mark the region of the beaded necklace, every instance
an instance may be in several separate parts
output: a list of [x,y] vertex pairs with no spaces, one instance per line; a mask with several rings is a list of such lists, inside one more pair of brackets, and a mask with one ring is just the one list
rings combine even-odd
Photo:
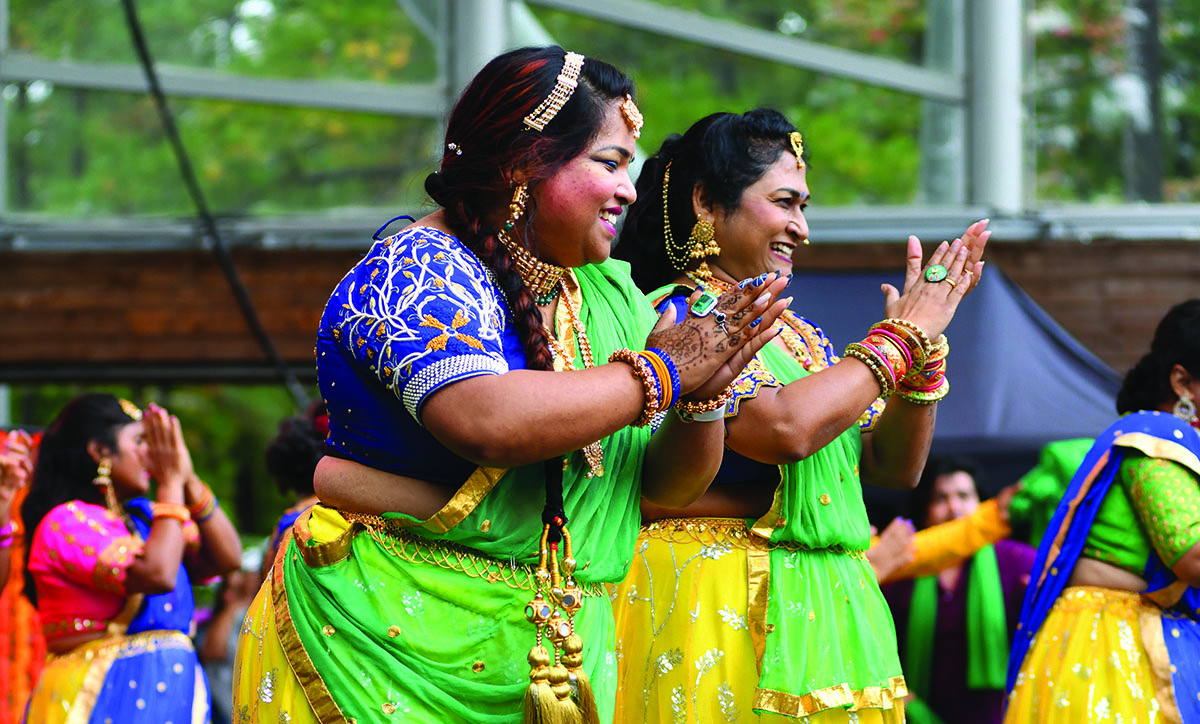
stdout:
[[[565,276],[558,284],[558,297],[561,304],[565,307],[570,325],[569,331],[574,333],[576,347],[585,369],[595,367],[592,349],[579,313],[574,304],[571,293],[567,285],[567,278],[578,288],[574,275],[568,270]],[[602,447],[599,440],[583,446],[582,451],[589,468],[586,477],[602,476],[604,472]],[[557,323],[547,334],[554,356],[561,360],[563,369],[569,371],[577,369],[574,362],[576,356],[568,352],[563,342],[558,339],[556,333]]]

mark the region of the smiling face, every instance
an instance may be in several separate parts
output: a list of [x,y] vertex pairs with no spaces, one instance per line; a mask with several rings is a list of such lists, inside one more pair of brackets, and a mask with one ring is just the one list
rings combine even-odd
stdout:
[[628,172],[635,144],[632,132],[619,109],[619,102],[613,101],[608,106],[600,132],[580,155],[571,160],[552,177],[530,190],[537,205],[533,226],[537,255],[541,260],[567,267],[576,267],[603,261],[608,258],[616,234],[615,223],[624,208],[635,200],[636,193]]
[[150,476],[146,466],[147,462],[148,446],[144,439],[143,422],[137,421],[123,426],[116,433],[117,448],[108,455],[112,463],[111,477],[117,497],[123,500],[148,493],[150,482]]
[[809,196],[805,169],[798,168],[796,157],[786,150],[767,169],[763,176],[744,190],[737,208],[724,214],[721,209],[706,210],[698,203],[698,214],[713,221],[717,243],[722,248],[719,257],[707,260],[711,268],[722,271],[732,280],[739,280],[774,271],[786,274],[791,272],[793,250],[808,238],[809,229],[804,214]]

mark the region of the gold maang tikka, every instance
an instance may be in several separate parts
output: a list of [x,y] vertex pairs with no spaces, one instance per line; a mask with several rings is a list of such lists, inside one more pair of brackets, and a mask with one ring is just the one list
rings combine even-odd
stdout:
[[792,151],[796,157],[797,161],[797,169],[805,169],[805,164],[802,157],[803,151],[803,142],[801,134],[797,131],[793,131],[788,134]]

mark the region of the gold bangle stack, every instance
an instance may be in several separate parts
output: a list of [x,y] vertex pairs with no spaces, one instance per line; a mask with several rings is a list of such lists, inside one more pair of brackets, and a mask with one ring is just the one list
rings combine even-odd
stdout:
[[912,365],[907,369],[918,370],[925,365],[925,360],[929,355],[932,344],[924,330],[906,319],[890,318],[878,323],[870,329],[888,331],[901,339],[912,354]]
[[916,404],[932,404],[944,398],[949,391],[949,384],[945,374],[946,360],[950,348],[945,335],[941,335],[930,350],[923,366],[911,370],[902,379],[897,387],[897,392],[903,399]]
[[880,351],[867,344],[857,342],[847,345],[843,356],[856,359],[864,363],[876,378],[880,388],[880,397],[886,399],[894,393],[896,386],[894,374],[889,367],[886,359]]
[[170,518],[175,519],[182,523],[191,520],[191,516],[187,507],[181,504],[171,503],[156,502],[152,504],[152,516],[154,519],[163,518]]

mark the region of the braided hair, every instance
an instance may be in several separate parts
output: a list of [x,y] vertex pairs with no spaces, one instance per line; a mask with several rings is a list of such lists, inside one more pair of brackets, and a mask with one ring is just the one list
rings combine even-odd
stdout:
[[673,134],[666,139],[657,153],[645,161],[636,184],[637,200],[630,208],[613,256],[631,262],[633,280],[646,293],[673,280],[681,271],[673,267],[665,245],[663,183],[668,164],[670,171],[667,206],[671,234],[677,243],[688,238],[696,216],[693,207],[693,190],[698,184],[724,213],[731,213],[738,208],[745,190],[760,179],[783,152],[790,152],[789,134],[797,129],[780,113],[770,108],[758,108],[742,114],[714,113],[694,123],[683,135]]
[[1175,396],[1170,384],[1170,372],[1176,364],[1181,365],[1192,377],[1200,377],[1200,299],[1191,299],[1172,307],[1157,326],[1150,350],[1126,375],[1116,400],[1117,412],[1122,413],[1155,409]]
[[[515,184],[513,173],[518,171],[531,189],[546,180],[586,149],[599,133],[609,104],[634,92],[632,81],[611,65],[589,57],[584,63],[576,90],[542,132],[526,130],[523,118],[551,93],[565,60],[566,51],[557,46],[515,49],[490,61],[466,87],[450,115],[447,127],[445,153],[439,171],[429,175],[424,185],[429,196],[444,209],[447,222],[462,242],[490,269],[506,298],[530,369],[549,370],[553,367],[548,335],[533,296],[518,272],[512,258],[496,238],[496,232],[483,217],[487,211],[508,206]],[[513,238],[536,256],[536,239],[514,231]],[[526,212],[529,230],[537,209],[531,195]]]

